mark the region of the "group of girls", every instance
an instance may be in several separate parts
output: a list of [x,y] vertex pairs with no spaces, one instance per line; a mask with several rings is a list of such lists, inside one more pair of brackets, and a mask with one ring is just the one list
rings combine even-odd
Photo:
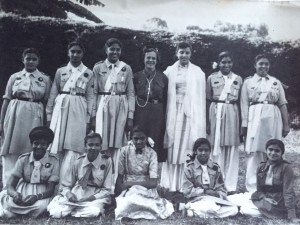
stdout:
[[8,82],[1,111],[0,132],[4,135],[1,150],[3,166],[3,183],[4,187],[18,156],[31,150],[28,136],[31,129],[38,126],[48,125],[54,131],[54,139],[48,150],[60,157],[60,177],[68,176],[72,158],[84,154],[84,135],[94,129],[103,138],[102,149],[106,150],[113,159],[115,180],[118,174],[118,160],[121,148],[127,144],[127,134],[137,123],[154,142],[153,148],[158,156],[158,162],[162,162],[162,168],[160,185],[172,192],[181,191],[186,163],[187,155],[195,155],[193,148],[195,141],[199,138],[208,138],[211,148],[210,159],[220,166],[227,191],[236,192],[239,167],[239,156],[240,134],[246,140],[245,151],[250,154],[247,166],[246,187],[249,192],[256,191],[256,169],[260,162],[265,162],[267,158],[265,144],[270,138],[281,139],[289,133],[288,117],[284,90],[280,81],[269,75],[270,61],[264,53],[256,56],[254,64],[255,74],[243,80],[240,76],[232,72],[233,56],[228,52],[220,53],[218,59],[218,71],[210,75],[206,81],[204,72],[190,61],[193,50],[189,43],[181,42],[177,45],[176,52],[177,61],[163,72],[155,69],[160,59],[158,49],[151,47],[143,48],[144,69],[133,74],[130,66],[119,59],[123,48],[121,41],[115,38],[109,38],[104,47],[107,58],[103,61],[96,63],[92,71],[81,62],[86,48],[78,41],[68,44],[69,63],[57,70],[52,86],[50,78],[37,69],[40,57],[38,52],[32,48],[24,50],[22,60],[25,69],[12,75]]

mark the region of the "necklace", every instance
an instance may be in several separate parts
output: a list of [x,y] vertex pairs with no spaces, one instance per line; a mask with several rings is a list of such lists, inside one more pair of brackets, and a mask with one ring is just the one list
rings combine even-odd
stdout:
[[149,98],[151,88],[151,84],[153,80],[156,75],[156,69],[154,74],[153,76],[150,80],[148,79],[145,73],[145,70],[143,70],[143,73],[148,83],[148,85],[147,96],[146,101],[144,105],[141,105],[138,101],[137,95],[136,97],[136,102],[139,107],[145,107],[147,105]]

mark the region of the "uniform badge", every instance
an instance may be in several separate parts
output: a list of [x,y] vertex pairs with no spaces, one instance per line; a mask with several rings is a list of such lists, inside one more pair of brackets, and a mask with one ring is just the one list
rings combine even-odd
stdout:
[[38,81],[42,82],[44,80],[42,79],[44,78],[40,77],[39,76]]
[[84,77],[88,78],[86,77],[88,77],[88,73],[84,73]]
[[214,84],[218,84],[219,82],[220,81],[216,81],[215,83],[214,81]]
[[21,77],[17,77],[16,80],[21,80]]
[[277,82],[274,82],[273,85],[277,85]]
[[62,73],[64,74],[60,74],[63,76],[68,75],[66,73]]
[[126,67],[123,67],[122,70],[124,73],[126,71]]
[[46,163],[45,166],[45,168],[48,168],[52,165],[50,163]]
[[105,165],[103,163],[100,167],[101,170],[104,170],[105,169]]
[[233,84],[236,85],[239,83],[236,81],[234,81]]

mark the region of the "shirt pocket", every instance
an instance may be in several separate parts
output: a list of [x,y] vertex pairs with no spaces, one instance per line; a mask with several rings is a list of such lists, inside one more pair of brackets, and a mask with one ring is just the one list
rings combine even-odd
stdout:
[[53,165],[50,165],[47,169],[44,165],[41,170],[41,175],[40,173],[41,177],[41,183],[46,183],[49,179],[52,174],[53,169]]
[[238,98],[241,86],[238,82],[239,81],[234,81],[231,86],[231,92],[232,93],[228,94],[236,99]]
[[213,95],[214,97],[216,96],[220,96],[222,92],[224,85],[225,84],[220,81],[212,81],[211,87],[212,86]]
[[83,92],[84,93],[86,89],[88,81],[88,79],[86,78],[79,77],[76,82],[76,86],[78,90],[77,91],[81,92],[81,93]]
[[278,101],[279,97],[279,89],[278,85],[274,85],[274,83],[270,89],[269,96],[271,101],[275,103],[276,102]]
[[104,173],[105,169],[102,170],[101,168],[99,169],[97,169],[94,174],[94,180],[95,184],[98,184],[96,185],[100,187],[102,186],[104,182],[104,178],[105,174]]

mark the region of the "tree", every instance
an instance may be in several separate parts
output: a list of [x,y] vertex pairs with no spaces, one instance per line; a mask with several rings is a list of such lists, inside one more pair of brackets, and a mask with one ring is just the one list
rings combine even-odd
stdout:
[[262,24],[258,27],[257,32],[257,36],[265,38],[266,37],[269,35],[268,30],[268,26],[266,24]]
[[97,0],[75,0],[78,2],[78,1],[82,4],[87,5],[92,5],[104,7],[106,5],[101,2]]

